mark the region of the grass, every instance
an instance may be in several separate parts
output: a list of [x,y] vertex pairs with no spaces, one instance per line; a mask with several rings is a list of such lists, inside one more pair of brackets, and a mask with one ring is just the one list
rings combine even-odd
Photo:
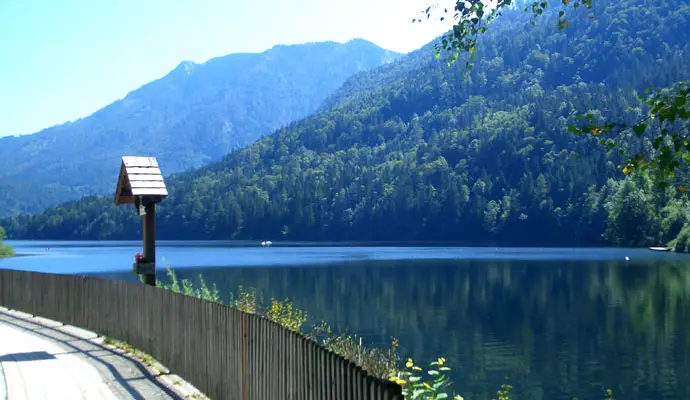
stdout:
[[[125,342],[120,341],[108,336],[104,336],[102,339],[102,344],[113,347],[119,350],[123,353],[141,362],[157,374],[168,374],[169,372],[164,366],[150,355],[135,348],[131,345]],[[170,382],[175,386],[179,386],[185,382],[178,377],[174,376]],[[191,398],[198,399],[206,399],[208,398],[199,392],[195,392],[190,395]]]
[[148,354],[140,351],[134,348],[128,343],[119,341],[110,337],[104,336],[103,339],[103,344],[114,347],[118,349],[124,353],[140,361],[147,366],[159,374],[164,372],[162,365],[155,360]]

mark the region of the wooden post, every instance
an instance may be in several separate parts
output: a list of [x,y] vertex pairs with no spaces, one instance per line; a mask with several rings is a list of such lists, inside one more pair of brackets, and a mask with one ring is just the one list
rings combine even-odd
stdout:
[[132,204],[142,218],[143,247],[144,253],[142,258],[136,257],[133,266],[134,273],[143,276],[143,280],[146,285],[155,286],[156,282],[155,264],[156,260],[155,241],[155,204],[163,200],[168,194],[157,160],[153,157],[141,157],[123,156],[115,194],[115,205]]
[[143,218],[143,247],[144,255],[143,253],[144,262],[153,264],[152,271],[148,271],[144,276],[144,281],[145,285],[156,286],[156,274],[155,265],[156,261],[155,242],[155,203],[150,203],[145,205],[145,210],[146,214]]

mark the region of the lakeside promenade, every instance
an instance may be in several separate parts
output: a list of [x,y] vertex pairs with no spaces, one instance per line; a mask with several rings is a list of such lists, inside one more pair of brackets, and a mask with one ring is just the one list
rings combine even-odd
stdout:
[[195,389],[178,378],[155,370],[145,365],[140,361],[110,346],[104,345],[101,338],[94,333],[53,321],[0,307],[0,400],[58,399],[62,400],[97,399],[113,400],[126,399],[174,399],[203,398]]

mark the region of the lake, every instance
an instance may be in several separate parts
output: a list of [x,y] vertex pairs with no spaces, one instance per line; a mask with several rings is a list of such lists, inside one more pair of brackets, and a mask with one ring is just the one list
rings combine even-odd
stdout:
[[[690,256],[635,249],[488,248],[380,246],[292,243],[277,243],[268,249],[249,242],[158,242],[157,249],[159,267],[168,262],[182,278],[193,278],[201,272],[207,282],[216,283],[224,296],[241,285],[255,288],[267,298],[290,298],[297,306],[307,311],[313,321],[327,320],[334,327],[362,335],[368,344],[389,343],[392,335],[399,339],[401,356],[427,362],[443,355],[453,369],[454,388],[467,399],[489,400],[503,382],[514,386],[515,399],[603,399],[604,388],[612,388],[616,399],[677,399],[690,397],[690,298]],[[138,280],[130,273],[133,256],[140,248],[140,242],[45,242],[11,241],[17,252],[28,256],[0,260],[0,268],[94,275],[111,279]]]

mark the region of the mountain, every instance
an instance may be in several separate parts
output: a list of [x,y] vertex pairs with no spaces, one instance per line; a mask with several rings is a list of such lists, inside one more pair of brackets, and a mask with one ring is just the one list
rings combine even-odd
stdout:
[[155,155],[164,167],[165,174],[200,166],[218,159],[232,150],[246,145],[290,122],[309,115],[351,75],[393,61],[401,55],[380,48],[368,41],[357,39],[344,44],[329,42],[278,46],[259,54],[235,54],[213,59],[203,64],[184,62],[164,77],[147,84],[90,116],[74,122],[52,127],[31,135],[0,138],[0,211],[0,215],[39,210],[64,200],[77,198],[87,194],[104,194],[113,190],[119,167],[119,158],[124,155]]
[[[557,31],[555,9],[534,28],[529,23],[530,16],[513,9],[495,24],[504,24],[499,31],[489,33],[481,40],[474,71],[463,81],[459,65],[450,68],[434,58],[431,44],[389,65],[355,75],[325,101],[319,113],[290,124],[244,149],[234,151],[218,162],[168,178],[170,195],[161,205],[157,231],[160,239],[228,238],[326,240],[440,240],[474,244],[532,245],[598,245],[606,243],[635,246],[667,242],[688,231],[687,198],[671,188],[658,193],[643,174],[625,180],[618,167],[623,158],[599,143],[597,136],[573,136],[567,129],[580,113],[589,112],[597,119],[633,122],[643,113],[636,96],[649,86],[664,87],[690,77],[690,6],[668,1],[632,0],[596,0],[593,21],[588,20],[588,10],[570,12],[570,28]],[[2,221],[12,238],[119,239],[140,237],[140,222],[131,207],[114,208],[111,198],[90,197],[33,215],[24,215]],[[628,149],[651,145],[628,138]]]

